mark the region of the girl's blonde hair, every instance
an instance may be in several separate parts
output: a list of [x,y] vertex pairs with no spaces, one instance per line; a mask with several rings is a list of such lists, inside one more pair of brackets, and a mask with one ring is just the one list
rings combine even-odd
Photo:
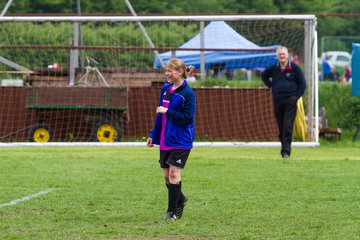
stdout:
[[171,58],[166,64],[166,66],[174,69],[178,71],[182,71],[183,72],[182,77],[185,79],[190,76],[192,75],[194,68],[193,66],[186,66],[184,62],[180,59],[176,58]]

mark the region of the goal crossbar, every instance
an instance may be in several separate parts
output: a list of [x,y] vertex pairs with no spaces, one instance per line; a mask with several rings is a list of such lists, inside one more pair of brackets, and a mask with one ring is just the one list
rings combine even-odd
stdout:
[[24,17],[18,16],[10,17],[12,16],[0,17],[0,22],[18,22],[22,21],[39,22],[102,22],[138,22],[161,21],[226,21],[249,20],[312,20],[316,21],[316,15],[250,15],[215,15],[213,16],[30,16]]

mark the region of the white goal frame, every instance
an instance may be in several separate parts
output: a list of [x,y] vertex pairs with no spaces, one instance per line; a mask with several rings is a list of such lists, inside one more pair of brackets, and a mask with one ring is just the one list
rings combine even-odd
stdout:
[[[319,146],[318,103],[318,64],[317,32],[316,30],[317,20],[315,15],[214,15],[210,16],[57,16],[15,17],[8,16],[4,17],[0,17],[0,22],[68,22],[78,23],[87,22],[137,22],[160,21],[196,21],[200,23],[206,21],[218,20],[219,21],[264,20],[304,20],[304,59],[305,67],[304,71],[305,79],[313,79],[307,87],[311,92],[309,102],[312,108],[309,112],[313,121],[309,121],[315,126],[310,126],[310,137],[315,140],[311,142],[293,142],[293,147],[312,147]],[[0,147],[16,146],[102,146],[106,147],[113,146],[145,146],[145,143],[137,142],[96,143],[81,142],[77,143],[71,142],[46,143],[42,144],[36,143],[0,143]],[[280,147],[280,142],[195,142],[194,147]]]

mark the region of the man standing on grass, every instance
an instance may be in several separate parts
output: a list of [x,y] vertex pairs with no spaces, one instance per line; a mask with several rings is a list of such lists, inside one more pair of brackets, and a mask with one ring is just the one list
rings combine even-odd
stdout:
[[262,79],[266,86],[272,89],[272,94],[274,107],[274,111],[279,131],[279,138],[281,142],[281,156],[284,158],[289,158],[291,154],[291,147],[293,126],[297,110],[297,100],[304,94],[306,87],[306,82],[302,71],[298,65],[290,61],[289,58],[288,49],[282,46],[278,48],[276,52],[277,54],[278,63],[274,64],[262,72]]

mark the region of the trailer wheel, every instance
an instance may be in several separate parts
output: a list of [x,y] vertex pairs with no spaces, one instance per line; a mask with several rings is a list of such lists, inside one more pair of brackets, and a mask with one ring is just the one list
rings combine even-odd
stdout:
[[102,142],[113,142],[120,141],[121,137],[121,131],[119,126],[120,125],[113,122],[107,121],[100,121],[99,123],[95,125],[93,133],[93,138],[94,136],[95,141]]
[[49,127],[46,125],[39,125],[32,128],[31,129],[29,133],[29,140],[32,142],[45,143],[51,141],[53,137],[53,134]]

